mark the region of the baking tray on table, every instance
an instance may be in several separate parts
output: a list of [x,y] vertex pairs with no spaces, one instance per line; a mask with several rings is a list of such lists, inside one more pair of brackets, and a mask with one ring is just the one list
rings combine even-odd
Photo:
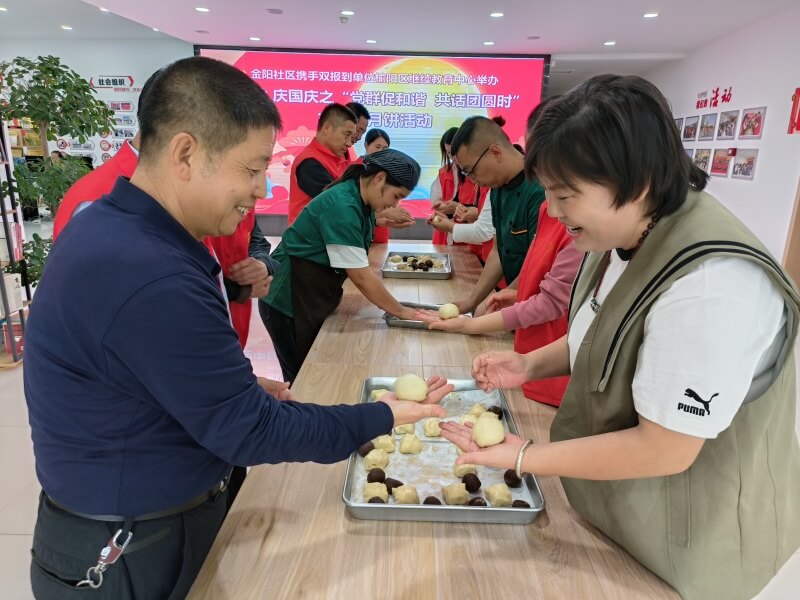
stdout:
[[[401,319],[389,313],[384,313],[383,317],[389,327],[403,328],[423,330],[428,330],[428,324],[423,321]],[[441,304],[429,304],[408,302],[402,301],[401,305],[411,308],[436,311],[440,308]],[[473,313],[469,312],[464,315],[470,317]],[[429,330],[431,331],[443,331],[441,330]]]
[[[410,279],[435,280],[440,280],[449,279],[452,273],[452,266],[450,254],[445,253],[425,252],[413,253],[390,251],[387,256],[381,269],[382,277],[387,278]],[[416,257],[427,256],[434,260],[441,260],[445,266],[441,269],[431,269],[427,271],[418,270],[416,271],[403,271],[397,270],[397,265],[403,263],[393,263],[390,259],[394,256],[407,257],[412,256]]]
[[[462,506],[444,504],[442,487],[460,481],[452,472],[457,455],[456,446],[443,438],[431,438],[424,436],[424,420],[415,424],[415,432],[422,442],[422,452],[418,455],[406,455],[399,452],[400,435],[394,434],[396,450],[389,454],[390,460],[385,470],[386,475],[416,487],[421,501],[431,494],[443,501],[442,505],[417,505],[395,504],[390,494],[388,504],[370,504],[364,501],[363,492],[367,474],[361,456],[355,451],[348,461],[342,496],[348,512],[357,519],[520,524],[528,524],[534,521],[544,508],[545,504],[539,484],[533,475],[524,475],[522,487],[510,489],[513,500],[526,500],[531,508]],[[443,399],[441,404],[448,412],[444,420],[455,420],[467,413],[476,402],[485,406],[498,405],[502,408],[504,426],[508,432],[519,434],[502,391],[485,392],[478,389],[474,380],[450,380],[456,389]],[[471,498],[478,496],[485,498],[485,489],[490,485],[503,482],[504,469],[497,469],[478,465],[477,474],[482,484],[478,492],[469,494]],[[360,401],[364,403],[373,402],[371,392],[378,389],[392,389],[396,377],[372,377],[365,380]]]

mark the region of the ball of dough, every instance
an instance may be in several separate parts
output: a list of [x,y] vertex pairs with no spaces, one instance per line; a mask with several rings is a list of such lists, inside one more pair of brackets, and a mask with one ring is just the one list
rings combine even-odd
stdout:
[[461,417],[460,422],[462,425],[466,425],[468,423],[472,424],[473,426],[475,425],[477,421],[477,417],[474,415],[469,415],[469,414]]
[[484,448],[501,443],[505,437],[505,431],[502,422],[494,418],[479,418],[472,428],[472,438],[478,446]]
[[398,263],[402,262],[402,257],[398,255],[392,255],[389,259],[390,262],[394,263]]
[[401,425],[394,428],[394,432],[399,435],[406,434],[415,434],[415,424],[404,424],[406,425]]
[[420,439],[415,434],[407,434],[403,436],[400,445],[400,453],[407,454],[420,454],[422,447]]
[[463,464],[459,465],[457,463],[454,467],[453,472],[456,477],[461,478],[466,474],[469,473],[477,474],[477,470],[475,465],[471,464]]
[[475,403],[470,409],[467,414],[470,415],[479,416],[486,412],[486,408],[479,403]]
[[499,416],[495,413],[493,412],[487,411],[478,415],[478,419],[492,419],[499,420]]
[[428,386],[424,379],[414,374],[406,374],[397,378],[394,384],[394,390],[399,400],[418,402],[424,401],[428,393]]
[[456,318],[460,315],[458,307],[454,304],[450,303],[446,303],[440,307],[438,312],[441,319],[445,320],[455,318]]
[[469,501],[469,496],[464,483],[455,483],[442,487],[442,494],[447,505],[464,505]]
[[424,425],[424,435],[428,437],[441,437],[440,419],[436,418],[431,418],[426,421]]
[[508,486],[504,483],[498,483],[485,488],[485,494],[492,506],[497,507],[511,506],[512,502],[512,496]]
[[395,444],[393,436],[389,435],[382,435],[374,439],[373,442],[375,448],[380,449],[388,453],[393,453],[395,450]]
[[364,458],[364,466],[367,471],[376,468],[385,469],[389,462],[389,457],[385,450],[376,448],[370,451]]
[[433,268],[439,270],[437,269],[442,269],[444,268],[444,264],[442,261],[438,260],[434,260],[433,263]]
[[373,401],[377,400],[386,393],[388,393],[388,390],[384,389],[376,389],[371,392],[371,397]]
[[440,216],[437,215],[433,217],[432,222],[437,224],[441,222],[442,220]]
[[392,494],[396,504],[419,504],[420,502],[417,490],[414,486],[408,485],[402,485],[394,489]]
[[369,502],[373,498],[377,497],[382,499],[384,503],[388,500],[388,492],[384,483],[376,482],[371,483],[366,483],[364,487],[364,502]]

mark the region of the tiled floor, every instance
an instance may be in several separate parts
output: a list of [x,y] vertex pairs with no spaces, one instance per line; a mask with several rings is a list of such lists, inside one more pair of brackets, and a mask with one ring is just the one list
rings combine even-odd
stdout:
[[[29,587],[29,554],[39,489],[35,474],[33,454],[22,383],[22,367],[10,370],[0,370],[0,480],[3,484],[3,493],[0,497],[0,600],[27,600],[33,597]],[[254,306],[251,332],[246,352],[259,375],[280,379],[280,371],[271,343]],[[797,553],[759,596],[759,600],[788,600],[800,597],[800,553]],[[800,343],[798,345],[798,370],[800,370]],[[797,422],[797,429],[800,433],[800,413]]]

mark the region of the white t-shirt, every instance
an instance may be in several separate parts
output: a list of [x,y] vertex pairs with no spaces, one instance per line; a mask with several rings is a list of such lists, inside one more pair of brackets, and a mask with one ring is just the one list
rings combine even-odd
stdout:
[[[738,258],[712,258],[678,280],[654,302],[645,321],[644,339],[640,348],[632,388],[635,410],[643,417],[673,431],[703,438],[714,438],[729,426],[750,388],[753,379],[772,367],[781,349],[786,318],[783,298],[763,269],[750,261]],[[591,295],[575,316],[568,334],[570,366],[574,366],[579,347],[595,315],[590,305]],[[601,305],[628,265],[612,251],[610,262],[596,298]]]
[[492,240],[495,234],[495,228],[492,220],[491,199],[491,190],[486,197],[482,208],[476,221],[472,223],[456,223],[452,232],[453,241],[459,243],[470,243],[477,244]]
[[335,244],[326,245],[326,249],[331,267],[340,269],[363,268],[369,266],[369,261],[367,253],[364,248]]

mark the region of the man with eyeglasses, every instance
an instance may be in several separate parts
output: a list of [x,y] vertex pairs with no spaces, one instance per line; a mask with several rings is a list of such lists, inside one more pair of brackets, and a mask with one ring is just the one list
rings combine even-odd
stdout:
[[[545,198],[544,188],[537,182],[527,181],[524,175],[524,158],[512,144],[499,125],[487,117],[469,117],[461,126],[452,141],[451,151],[463,175],[481,186],[491,188],[490,196],[487,200],[482,213],[490,210],[494,244],[479,279],[468,298],[455,302],[461,313],[474,311],[481,302],[496,288],[503,278],[513,289],[537,229],[539,209]],[[487,230],[486,217],[471,225],[453,225],[453,241],[475,242],[486,241],[482,239],[473,239],[468,234],[462,238],[459,234],[460,227],[481,237],[481,230]]]

